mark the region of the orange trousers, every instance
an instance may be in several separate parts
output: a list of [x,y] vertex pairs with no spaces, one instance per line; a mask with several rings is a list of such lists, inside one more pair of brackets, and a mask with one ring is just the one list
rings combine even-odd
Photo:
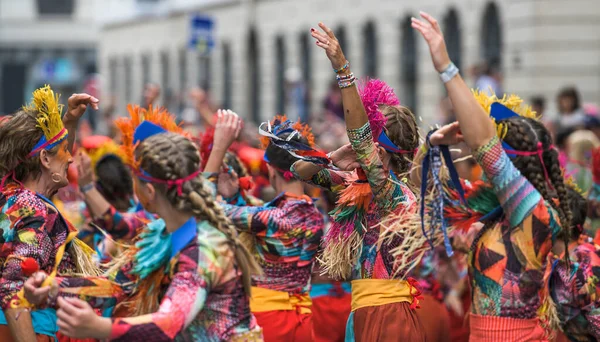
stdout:
[[351,293],[343,293],[338,296],[322,296],[313,298],[312,310],[313,316],[314,342],[343,342],[345,338],[345,333],[348,317],[351,311]]

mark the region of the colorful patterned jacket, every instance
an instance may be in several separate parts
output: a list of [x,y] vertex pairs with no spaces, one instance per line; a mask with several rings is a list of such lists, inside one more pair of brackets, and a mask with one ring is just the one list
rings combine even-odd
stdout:
[[[0,194],[0,205],[2,209],[0,213],[0,230],[2,234],[0,238],[0,265],[2,274],[0,280],[0,305],[3,310],[9,308],[12,301],[17,299],[16,293],[22,288],[26,278],[21,268],[21,263],[24,258],[32,258],[36,260],[41,270],[51,274],[54,267],[58,247],[64,244],[67,238],[69,231],[74,230],[62,217],[54,206],[40,195],[22,187],[10,184]],[[57,271],[64,274],[74,272],[75,264],[70,254],[68,246]]]
[[[298,196],[283,192],[272,201],[261,206],[244,206],[245,202],[238,198],[238,205],[222,204],[226,214],[233,222],[240,231],[251,233],[256,239],[256,257],[264,272],[262,276],[253,276],[253,285],[273,290],[299,294],[304,294],[310,292],[310,279],[312,269],[323,233],[324,225],[324,220],[321,214],[315,206],[312,199],[307,196]],[[215,182],[216,176],[212,175],[208,178]]]
[[[224,234],[205,221],[197,222],[192,218],[175,232],[167,235],[163,220],[154,220],[140,236],[142,241],[136,246],[143,246],[137,253],[135,261],[126,265],[117,273],[109,277],[71,278],[57,278],[60,296],[76,296],[90,303],[94,308],[107,309],[126,299],[139,284],[140,274],[151,277],[150,271],[160,272],[163,265],[167,271],[155,285],[160,287],[159,296],[160,306],[157,312],[136,317],[122,318],[113,318],[111,340],[124,341],[140,340],[147,341],[227,341],[239,334],[258,334],[256,322],[250,311],[249,299],[244,290],[239,269],[229,242]],[[144,289],[138,287],[137,291],[149,291],[148,287]]]
[[[357,264],[353,266],[351,279],[378,279],[405,278],[405,274],[397,271],[391,251],[399,245],[402,237],[394,237],[387,243],[383,243],[380,248],[376,246],[380,238],[380,230],[379,223],[388,215],[394,213],[400,213],[406,210],[416,210],[416,198],[414,194],[406,184],[384,169],[372,136],[370,125],[366,123],[362,128],[347,131],[353,149],[370,185],[373,195],[366,217],[367,230],[362,237],[363,247]],[[352,177],[352,173],[336,171],[328,169],[323,169],[312,178],[309,183],[337,192],[344,188]]]
[[485,145],[474,151],[474,156],[481,167],[503,210],[501,217],[489,223],[479,232],[474,241],[469,256],[469,268],[472,285],[472,312],[479,315],[529,319],[537,317],[544,300],[544,275],[547,264],[547,258],[561,229],[557,213],[528,180],[516,168],[503,149],[499,139],[495,136]]

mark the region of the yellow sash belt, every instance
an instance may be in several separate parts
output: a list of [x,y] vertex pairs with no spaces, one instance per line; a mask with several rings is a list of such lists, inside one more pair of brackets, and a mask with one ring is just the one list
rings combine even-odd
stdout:
[[352,297],[351,310],[354,311],[363,307],[378,306],[394,303],[405,302],[412,303],[416,298],[418,290],[407,281],[380,279],[361,279],[352,281]]
[[281,310],[295,310],[302,314],[310,314],[311,310],[312,302],[308,294],[295,295],[285,292],[272,290],[253,286],[251,290],[250,307],[252,312],[261,312]]

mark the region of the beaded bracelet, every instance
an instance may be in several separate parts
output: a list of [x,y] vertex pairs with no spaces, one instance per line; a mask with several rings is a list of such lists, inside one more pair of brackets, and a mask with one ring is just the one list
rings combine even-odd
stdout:
[[346,81],[351,79],[354,78],[354,74],[352,73],[350,73],[346,75],[336,75],[336,78],[338,82],[342,81]]
[[349,67],[349,63],[347,60],[346,62],[341,68],[337,69],[334,68],[334,72],[338,74],[348,69]]
[[350,87],[354,85],[356,80],[354,77],[347,81],[338,81],[338,85],[340,89],[342,89]]

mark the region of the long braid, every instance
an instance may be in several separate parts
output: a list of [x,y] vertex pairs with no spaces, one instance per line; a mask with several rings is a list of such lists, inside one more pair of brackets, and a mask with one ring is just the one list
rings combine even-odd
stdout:
[[[537,151],[538,147],[538,143],[542,143],[544,151],[542,155],[544,164],[542,164],[537,155],[525,156],[518,156],[513,159],[513,163],[519,170],[523,176],[527,178],[546,201],[549,204],[555,209],[559,216],[560,220],[563,239],[568,244],[570,232],[569,228],[572,215],[569,205],[569,199],[567,195],[567,189],[564,183],[563,174],[558,161],[558,153],[555,149],[551,148],[552,142],[550,134],[540,122],[531,119],[519,117],[503,120],[507,128],[507,133],[503,140],[513,148],[519,151]],[[544,165],[549,178],[545,178]],[[552,191],[549,186],[549,182],[555,190]],[[558,198],[558,203],[554,200]]]
[[[251,285],[251,275],[261,272],[255,260],[239,241],[237,231],[231,222],[224,214],[213,198],[211,191],[205,185],[206,180],[201,175],[187,182],[183,183],[181,188],[182,192],[181,197],[178,193],[177,187],[168,187],[163,184],[153,184],[177,210],[192,212],[198,219],[205,220],[226,235],[235,254],[237,265],[241,269],[245,291],[249,294]],[[173,180],[180,179],[196,171],[200,166],[200,154],[195,146],[187,139],[180,135],[172,133],[165,133],[150,137],[138,148],[139,158],[143,169],[155,178],[167,180]]]

